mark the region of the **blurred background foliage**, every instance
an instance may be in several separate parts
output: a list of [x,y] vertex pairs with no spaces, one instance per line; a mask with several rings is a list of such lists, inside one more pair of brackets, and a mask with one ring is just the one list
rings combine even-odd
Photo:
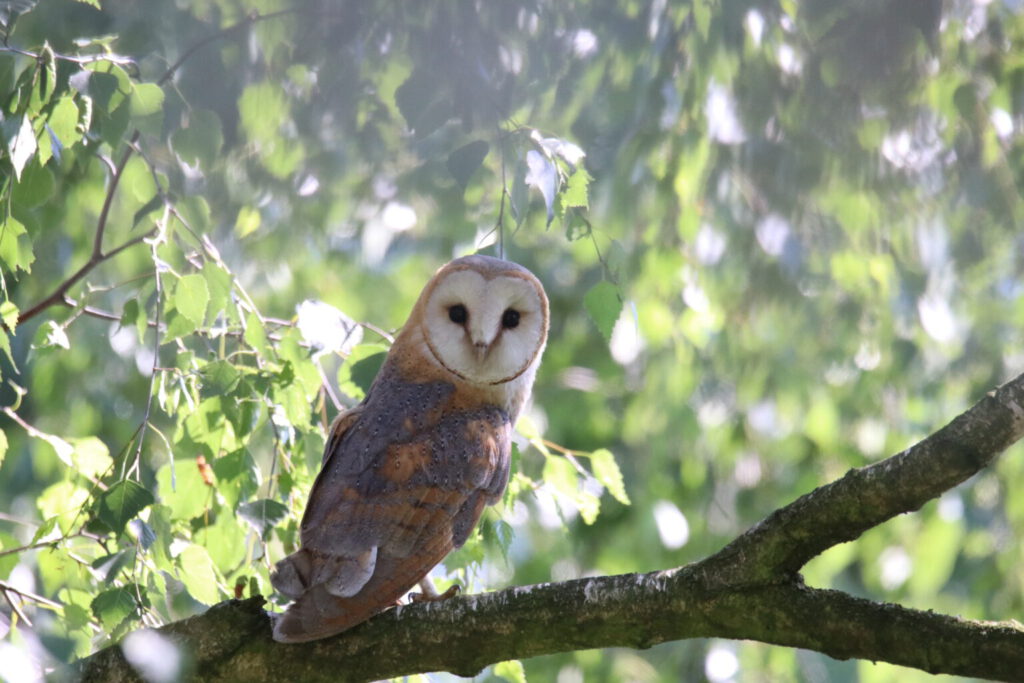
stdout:
[[[1020,182],[1024,173],[1024,23],[1018,0],[778,0],[441,2],[10,0],[0,3],[0,122],[3,425],[0,465],[0,676],[14,681],[89,652],[140,627],[179,619],[252,587],[269,594],[267,567],[291,548],[330,418],[362,397],[390,340],[432,272],[450,258],[480,249],[522,262],[544,281],[553,306],[550,343],[518,441],[510,493],[469,544],[434,573],[475,590],[677,566],[706,555],[777,507],[853,468],[899,451],[937,428],[1024,365]],[[1024,606],[1024,497],[1011,491],[1024,479],[1024,459],[1017,446],[991,469],[923,508],[823,554],[805,569],[809,584],[973,618],[1018,619]],[[499,665],[478,678],[574,681],[905,681],[927,678],[907,670],[752,643],[686,641],[643,650],[586,651]]]

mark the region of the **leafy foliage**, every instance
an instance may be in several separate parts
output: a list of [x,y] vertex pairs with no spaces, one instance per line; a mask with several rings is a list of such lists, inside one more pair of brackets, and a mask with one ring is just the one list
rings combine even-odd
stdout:
[[[441,573],[472,588],[673,566],[703,556],[779,505],[850,468],[902,449],[1019,367],[1022,320],[1020,206],[1022,66],[1015,56],[1024,26],[1007,4],[873,1],[633,3],[297,3],[220,1],[107,6],[70,2],[10,4],[0,56],[0,303],[4,425],[0,438],[0,590],[13,601],[8,639],[22,647],[27,627],[47,636],[39,661],[68,660],[140,626],[180,619],[250,583],[269,592],[268,567],[297,544],[298,523],[334,413],[361,400],[421,286],[442,262],[475,249],[500,250],[538,273],[551,296],[553,328],[532,411],[521,420],[509,494]],[[1024,601],[1019,535],[1024,506],[1011,490],[1024,468],[1017,452],[940,502],[828,552],[808,566],[807,581],[979,618],[1011,619]],[[802,668],[869,680],[907,680],[888,668],[828,661],[763,646],[691,643],[639,653],[589,652],[493,667],[499,678],[672,679],[700,675],[705,650],[748,670],[791,679]]]

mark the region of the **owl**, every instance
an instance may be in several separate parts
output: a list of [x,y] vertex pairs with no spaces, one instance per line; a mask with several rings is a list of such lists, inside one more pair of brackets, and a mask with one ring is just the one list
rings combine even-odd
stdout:
[[512,427],[530,393],[548,334],[548,300],[539,279],[517,263],[480,255],[457,258],[440,269],[426,285],[361,405],[339,415],[331,426],[319,474],[311,490],[300,528],[301,548],[277,563],[271,581],[280,593],[294,600],[274,621],[274,639],[281,642],[306,642],[342,632],[392,605],[418,583],[429,596],[436,596],[427,573],[451,551],[464,545],[486,506],[499,501],[508,482]]

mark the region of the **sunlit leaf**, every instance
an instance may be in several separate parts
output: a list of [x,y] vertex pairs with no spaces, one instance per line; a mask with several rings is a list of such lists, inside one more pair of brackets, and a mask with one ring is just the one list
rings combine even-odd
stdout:
[[0,259],[7,267],[9,271],[23,270],[31,273],[31,266],[35,259],[32,242],[23,224],[12,216],[8,216],[0,226]]
[[590,457],[594,476],[617,500],[625,505],[630,505],[630,500],[626,492],[622,475],[614,456],[608,449],[600,449],[591,453]]
[[580,165],[569,177],[566,188],[561,197],[561,204],[563,208],[571,207],[586,208],[589,206],[588,187],[591,180],[590,176],[584,168]]
[[244,336],[244,340],[258,352],[264,355],[267,351],[267,336],[262,322],[255,313],[251,313],[247,316]]
[[195,461],[178,459],[173,466],[169,463],[162,466],[156,473],[158,495],[161,502],[169,508],[174,519],[191,519],[203,513],[211,499],[210,488],[204,484]]
[[81,523],[86,520],[80,518],[82,508],[90,496],[87,491],[68,481],[64,481],[52,485],[43,490],[36,500],[36,505],[44,518],[55,517],[62,532],[69,533],[73,521],[77,520]]
[[8,156],[13,166],[16,178],[20,180],[24,168],[35,154],[37,149],[37,144],[35,134],[28,116],[21,116],[5,120],[0,124]]
[[112,468],[113,461],[109,454],[109,450],[104,442],[95,436],[73,438],[69,440],[74,449],[72,456],[76,471],[88,478],[97,478],[102,476]]
[[0,321],[12,332],[16,329],[19,315],[19,309],[14,303],[8,300],[0,303]]
[[[7,580],[14,567],[17,566],[20,560],[19,553],[11,553],[7,554],[0,554],[0,580]],[[5,532],[0,532],[0,551],[6,550],[8,551],[24,546],[15,537]],[[4,434],[0,431],[0,435]]]
[[257,209],[247,206],[243,206],[239,208],[235,223],[235,233],[239,238],[243,238],[256,231],[259,227],[261,223],[261,214]]
[[179,577],[192,597],[203,604],[212,605],[222,600],[222,593],[218,587],[219,577],[217,571],[209,554],[206,549],[199,545],[191,544],[186,547],[177,558],[179,569]]
[[528,150],[526,157],[528,170],[524,179],[527,185],[539,191],[543,197],[547,213],[547,222],[549,225],[554,216],[554,203],[558,180],[557,169],[552,161],[535,150]]
[[495,664],[493,668],[494,675],[502,678],[510,683],[528,683],[522,662],[518,660],[510,660]]
[[621,312],[622,304],[617,288],[612,284],[606,281],[600,281],[588,290],[583,298],[584,306],[588,314],[606,340],[610,341],[612,332]]
[[200,274],[183,275],[177,282],[174,293],[174,303],[175,309],[189,320],[197,325],[202,324],[209,299],[209,291],[204,277]]

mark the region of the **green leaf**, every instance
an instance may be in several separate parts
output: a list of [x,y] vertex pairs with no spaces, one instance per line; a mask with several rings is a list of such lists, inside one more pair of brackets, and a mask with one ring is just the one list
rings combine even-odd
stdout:
[[72,95],[63,95],[51,111],[48,118],[48,124],[53,134],[64,148],[71,147],[80,140],[81,136],[78,130],[78,124],[80,113]]
[[17,326],[19,314],[20,312],[17,306],[11,301],[5,301],[0,304],[0,319],[7,328],[13,332]]
[[601,281],[589,289],[584,296],[584,306],[588,314],[606,340],[610,341],[613,328],[621,313],[622,303],[616,287],[608,281]]
[[43,349],[55,347],[59,347],[69,351],[70,347],[70,342],[65,330],[59,324],[52,320],[48,321],[38,329],[34,339],[33,348],[38,349]]
[[630,505],[630,500],[625,490],[623,478],[613,454],[608,449],[600,449],[590,454],[593,475],[618,501],[625,505]]
[[133,228],[137,226],[146,216],[164,205],[164,197],[159,193],[155,195],[134,213],[132,223]]
[[171,137],[171,143],[174,150],[182,160],[193,166],[199,165],[206,169],[211,168],[218,159],[223,142],[222,124],[219,116],[212,111],[201,109],[189,111],[187,127],[176,130]]
[[254,142],[266,144],[275,142],[280,139],[279,131],[288,119],[290,114],[287,99],[281,85],[266,81],[246,87],[239,100],[239,112],[243,129],[248,137]]
[[0,329],[0,349],[4,354],[12,367],[17,372],[12,353],[9,336],[4,330]]
[[588,187],[592,178],[582,166],[579,166],[572,174],[569,178],[565,189],[561,196],[561,204],[564,214],[564,209],[571,207],[582,208],[589,208]]
[[173,299],[175,309],[182,315],[197,326],[203,324],[207,305],[210,297],[206,282],[201,274],[189,274],[181,277],[177,282]]
[[96,113],[107,113],[112,96],[118,88],[118,78],[112,74],[93,71],[88,69],[83,69],[69,76],[69,85],[83,96],[88,96],[96,109]]
[[561,456],[554,455],[545,457],[545,462],[543,470],[543,480],[557,492],[574,499],[579,489],[579,473],[567,459]]
[[256,465],[252,458],[245,450],[241,449],[235,452],[215,459],[212,464],[218,490],[224,498],[228,506],[233,509],[238,503],[254,494],[258,487],[259,479]]
[[[18,565],[20,558],[20,553],[11,553],[4,555],[0,555],[0,580],[7,580],[14,567]],[[11,550],[22,546],[23,544],[10,534],[4,532],[0,532],[0,551],[5,550]]]
[[117,533],[121,532],[125,524],[136,516],[141,510],[156,501],[152,493],[134,481],[128,480],[121,480],[101,495],[97,503],[96,510],[99,519],[106,524]]
[[104,442],[95,436],[68,439],[74,449],[72,458],[76,471],[91,479],[99,478],[106,474],[113,467],[113,460],[109,454],[109,450]]
[[242,206],[237,215],[234,228],[236,236],[241,239],[256,231],[260,227],[261,221],[261,215],[258,209],[246,206]]
[[206,549],[198,545],[193,544],[186,547],[178,557],[179,578],[193,598],[206,605],[213,605],[220,601],[222,594],[218,586],[219,577],[212,560]]
[[114,581],[126,566],[135,559],[135,554],[134,549],[130,551],[119,551],[115,553],[97,558],[90,563],[91,567],[103,575],[103,581],[108,584]]
[[268,535],[269,531],[287,515],[288,511],[287,507],[278,501],[267,499],[261,499],[238,506],[237,515],[246,522],[264,538]]
[[141,83],[135,85],[130,95],[131,111],[133,116],[140,117],[149,116],[162,110],[164,98],[164,92],[158,85],[151,83]]
[[352,381],[366,394],[367,394],[383,363],[387,356],[387,352],[380,352],[362,359],[352,364],[350,370],[350,376]]
[[447,169],[460,187],[464,189],[473,173],[481,166],[489,150],[489,144],[482,140],[476,140],[462,146],[451,153],[448,157],[446,163]]
[[33,113],[39,112],[50,100],[55,89],[57,76],[55,54],[47,42],[40,51],[40,59],[37,63],[37,69],[34,85],[30,99],[29,110]]
[[8,216],[6,220],[0,227],[0,259],[10,271],[14,272],[19,269],[31,273],[31,266],[35,259],[32,242],[23,224],[12,216]]
[[36,504],[43,518],[56,517],[58,525],[63,533],[68,533],[73,522],[78,519],[82,508],[90,498],[88,491],[78,487],[70,481],[63,481],[46,488],[36,500]]
[[202,480],[197,463],[194,459],[187,459],[165,464],[157,472],[157,493],[161,502],[169,508],[173,519],[188,520],[198,516],[203,513],[211,499],[211,489]]
[[13,192],[13,202],[22,209],[30,209],[41,205],[53,196],[55,189],[55,182],[52,172],[40,163],[42,162],[38,157],[25,167],[20,181],[15,186]]
[[201,368],[200,375],[203,380],[203,391],[207,394],[222,396],[228,394],[234,390],[241,377],[241,373],[228,361],[219,360],[207,364]]
[[510,683],[527,683],[525,671],[522,662],[518,660],[510,660],[495,664],[493,669],[494,675],[504,679]]
[[[301,383],[294,379],[285,385],[275,385],[273,393],[273,400],[283,408],[286,417],[293,426],[300,429],[307,428],[312,418],[312,411],[309,399]],[[294,378],[294,370],[290,370],[292,374]],[[286,364],[291,369],[291,363]]]
[[28,116],[21,116],[5,120],[0,124],[8,157],[13,167],[16,178],[20,181],[23,169],[35,154],[37,150],[37,143],[34,131]]
[[201,273],[206,282],[209,292],[209,303],[207,309],[207,323],[212,323],[216,316],[225,310],[229,302],[233,283],[232,274],[212,261],[207,261],[203,267]]
[[243,340],[261,355],[266,355],[268,348],[268,342],[265,330],[262,322],[258,316],[254,313],[248,313],[246,320],[246,325]]
[[206,548],[215,566],[226,569],[236,567],[245,560],[247,529],[242,528],[237,521],[235,515],[225,510],[218,514],[215,522],[196,531],[193,537],[194,541],[199,545]]
[[145,327],[138,328],[137,323],[142,313],[138,300],[133,298],[126,301],[122,310],[122,314],[118,325],[123,328],[134,327],[138,329],[138,337],[141,344],[144,338]]
[[96,596],[92,601],[90,606],[93,614],[100,622],[107,631],[113,631],[124,621],[136,615],[140,607],[147,607],[149,603],[145,588],[136,584],[129,585],[104,591]]
[[0,468],[3,464],[4,458],[8,449],[8,442],[5,431],[0,430]]

